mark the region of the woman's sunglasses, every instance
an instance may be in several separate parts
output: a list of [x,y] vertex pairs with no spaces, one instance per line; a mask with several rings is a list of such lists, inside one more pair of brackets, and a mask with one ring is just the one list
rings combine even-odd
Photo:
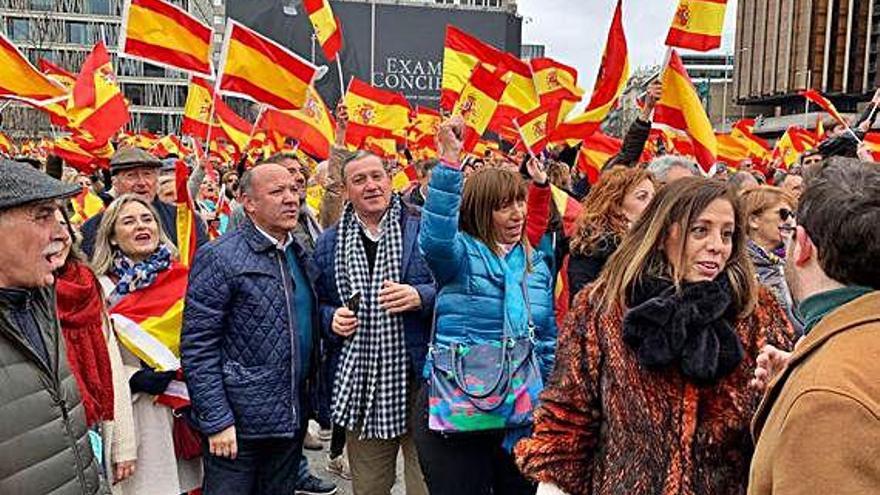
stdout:
[[779,216],[782,221],[786,221],[790,218],[795,218],[796,214],[792,211],[786,208],[780,208],[778,211]]

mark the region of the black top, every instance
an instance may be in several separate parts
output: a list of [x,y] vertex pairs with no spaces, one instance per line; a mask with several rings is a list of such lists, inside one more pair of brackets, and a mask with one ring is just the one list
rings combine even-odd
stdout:
[[607,261],[616,250],[618,246],[619,242],[615,237],[609,234],[599,240],[596,246],[587,254],[571,253],[568,266],[569,288],[569,297],[571,302],[580,290],[596,280],[599,276]]
[[365,233],[361,228],[360,234],[368,264],[371,276],[372,276],[376,259],[378,247],[378,242],[371,240]]

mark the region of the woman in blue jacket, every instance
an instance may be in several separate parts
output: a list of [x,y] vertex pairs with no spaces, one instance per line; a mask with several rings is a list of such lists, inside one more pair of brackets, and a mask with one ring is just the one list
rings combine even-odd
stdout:
[[[553,311],[552,278],[543,252],[532,249],[524,237],[526,185],[520,175],[496,168],[475,172],[465,184],[459,161],[462,146],[459,120],[455,119],[440,128],[438,139],[442,157],[430,180],[418,243],[438,285],[435,314],[435,332],[425,372],[427,378],[434,373],[449,375],[450,350],[462,356],[477,349],[490,349],[485,355],[487,361],[479,364],[511,369],[517,366],[503,366],[501,343],[505,338],[529,340],[537,366],[531,384],[541,388],[553,366],[556,329]],[[536,488],[522,477],[515,466],[510,451],[516,441],[528,434],[531,410],[537,405],[527,401],[526,408],[516,407],[516,414],[525,414],[527,420],[514,428],[504,421],[476,426],[479,421],[492,421],[478,413],[467,426],[440,428],[434,416],[429,425],[429,393],[431,414],[450,410],[452,404],[431,392],[426,384],[416,402],[419,416],[414,434],[427,484],[431,493],[460,495],[493,493],[509,495],[532,494]],[[465,387],[473,385],[465,379]]]

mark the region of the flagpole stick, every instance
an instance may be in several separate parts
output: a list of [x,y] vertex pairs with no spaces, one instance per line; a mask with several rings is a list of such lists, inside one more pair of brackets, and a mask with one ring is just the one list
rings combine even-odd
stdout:
[[341,97],[344,99],[346,90],[344,82],[344,76],[340,57],[337,53],[336,62],[339,81]]
[[215,95],[212,99],[209,115],[207,133],[206,131],[205,145],[207,149],[206,153],[210,154],[210,146],[212,134],[215,112],[215,99],[218,97]]
[[878,103],[874,101],[872,109],[867,119],[870,122],[874,116],[876,112],[878,107]]
[[859,144],[863,144],[863,142],[857,135],[851,127],[847,126],[846,130],[854,137]]
[[253,138],[256,132],[259,123],[266,109],[266,105],[261,103],[259,107],[259,110],[255,121],[250,132],[248,142],[248,147],[250,144],[250,142]]

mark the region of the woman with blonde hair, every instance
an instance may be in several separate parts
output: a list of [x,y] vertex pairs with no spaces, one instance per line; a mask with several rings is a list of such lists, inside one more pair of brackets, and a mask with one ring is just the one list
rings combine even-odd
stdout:
[[785,310],[788,319],[800,334],[803,326],[793,311],[793,301],[784,274],[785,258],[778,253],[783,248],[785,240],[792,236],[796,227],[795,213],[797,202],[791,194],[781,188],[770,186],[761,186],[740,194],[747,223],[748,237],[748,254],[755,268],[758,281],[770,291]]
[[127,194],[119,197],[105,211],[98,228],[93,264],[104,292],[112,322],[123,346],[122,358],[131,392],[137,442],[137,469],[131,477],[120,484],[123,494],[178,495],[199,487],[201,483],[201,461],[198,457],[198,445],[187,444],[183,438],[174,436],[187,430],[172,407],[176,404],[170,396],[179,396],[184,384],[175,380],[179,366],[180,327],[166,326],[161,331],[145,323],[149,316],[168,316],[185,294],[187,270],[177,262],[177,249],[168,239],[151,204],[137,195]]
[[706,178],[682,178],[662,188],[609,260],[598,280],[578,294],[558,341],[556,367],[535,414],[534,434],[516,446],[517,462],[525,475],[541,483],[538,494],[556,493],[605,495],[618,494],[644,495],[660,493],[735,495],[744,494],[752,448],[748,425],[761,395],[748,387],[759,351],[767,344],[791,350],[793,334],[773,296],[757,285],[747,253],[745,226],[735,195],[723,184]]

